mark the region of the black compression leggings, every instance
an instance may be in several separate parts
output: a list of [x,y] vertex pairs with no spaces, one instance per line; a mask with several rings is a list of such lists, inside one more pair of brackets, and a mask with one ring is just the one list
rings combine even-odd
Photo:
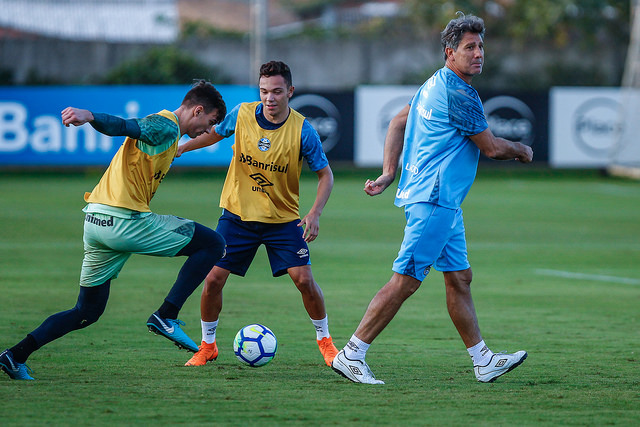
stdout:
[[[206,227],[196,223],[193,239],[176,256],[188,256],[182,267],[174,284],[165,300],[173,305],[179,310],[187,299],[197,288],[217,261],[223,256],[225,247],[224,238],[218,233]],[[89,287],[81,287],[77,302],[74,308],[54,314],[48,318],[36,329],[30,333],[37,343],[38,348],[72,331],[86,327],[97,321],[104,312],[109,297],[110,285],[110,279],[99,286]]]
[[38,345],[40,347],[72,331],[86,327],[93,323],[95,323],[104,312],[109,295],[110,285],[110,279],[101,285],[92,287],[80,287],[78,299],[74,308],[54,314],[48,318],[36,329],[30,333]]

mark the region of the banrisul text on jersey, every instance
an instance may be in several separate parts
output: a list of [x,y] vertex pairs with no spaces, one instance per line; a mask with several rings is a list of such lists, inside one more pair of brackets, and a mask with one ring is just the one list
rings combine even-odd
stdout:
[[244,163],[257,168],[272,172],[287,173],[289,168],[289,164],[284,165],[279,165],[273,162],[269,163],[262,162],[254,159],[252,155],[245,155],[244,153],[240,153],[239,160],[240,163]]

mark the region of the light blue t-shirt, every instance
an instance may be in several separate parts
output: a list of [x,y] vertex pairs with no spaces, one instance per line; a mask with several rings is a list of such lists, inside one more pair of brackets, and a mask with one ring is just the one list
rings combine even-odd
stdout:
[[[301,134],[301,153],[303,157],[312,171],[316,172],[326,167],[329,163],[323,150],[321,141],[317,132],[309,122],[305,119],[303,123]],[[237,122],[238,114],[241,104],[237,104],[226,116],[224,120],[214,127],[217,134],[226,138],[234,134]],[[259,103],[255,112],[257,122],[263,129],[274,130],[282,126],[285,123],[275,124],[270,122],[264,117],[263,110],[263,104]]]
[[482,104],[476,90],[460,78],[450,69],[443,67],[424,83],[412,99],[405,132],[402,162],[402,171],[394,204],[398,206],[419,202],[430,202],[447,208],[456,209],[460,207],[475,178],[480,150],[468,137],[480,133],[488,128]]

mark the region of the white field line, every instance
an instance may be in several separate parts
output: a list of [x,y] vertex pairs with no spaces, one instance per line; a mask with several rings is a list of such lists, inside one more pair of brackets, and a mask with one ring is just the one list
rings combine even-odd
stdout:
[[640,279],[604,275],[592,274],[578,273],[565,271],[544,269],[536,269],[535,273],[539,275],[558,277],[573,279],[578,279],[605,282],[609,282],[633,285],[640,285]]

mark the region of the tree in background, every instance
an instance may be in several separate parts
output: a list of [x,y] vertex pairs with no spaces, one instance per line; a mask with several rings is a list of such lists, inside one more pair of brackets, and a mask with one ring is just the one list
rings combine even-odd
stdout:
[[529,0],[525,1],[509,0],[461,0],[454,3],[431,0],[405,0],[410,13],[418,27],[442,27],[460,11],[482,17],[493,34],[508,37],[520,46],[533,40],[551,43],[553,47],[563,48],[574,41],[584,48],[609,43],[618,46],[628,44],[630,27],[630,0]]
[[175,46],[152,48],[139,57],[131,61],[123,63],[109,72],[99,83],[106,84],[190,84],[196,78],[202,78],[213,82],[218,85],[230,83],[230,79],[217,69],[201,63],[189,54],[182,51]]
[[[630,33],[630,0],[529,0],[525,1],[509,0],[458,0],[454,3],[431,0],[405,0],[415,30],[432,37],[434,28],[442,29],[458,11],[482,17],[487,25],[488,49],[494,49],[498,45],[503,52],[513,51],[522,52],[534,46],[552,52],[566,52],[559,61],[556,57],[547,63],[537,63],[536,67],[513,74],[509,79],[504,79],[503,86],[543,87],[551,85],[619,85],[625,58],[619,52],[626,52]],[[501,70],[492,81],[488,78],[479,79],[477,83],[480,87],[484,85],[501,86],[494,79],[506,75],[506,70]],[[495,51],[489,66],[499,68],[499,58]]]

